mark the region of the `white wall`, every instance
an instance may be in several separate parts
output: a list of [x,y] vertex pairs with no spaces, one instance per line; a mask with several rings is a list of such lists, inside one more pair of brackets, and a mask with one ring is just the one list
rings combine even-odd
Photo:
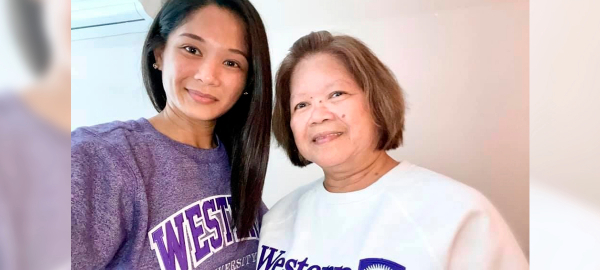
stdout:
[[600,1],[592,0],[577,1],[577,5],[559,1],[550,3],[538,1],[536,12],[532,12],[532,29],[536,30],[532,36],[531,45],[537,49],[531,51],[531,128],[531,174],[532,178],[554,185],[579,197],[584,200],[595,205],[600,211],[600,165],[600,144],[598,139],[600,134],[600,107],[597,103],[600,99],[600,35],[598,30],[600,26]]
[[139,33],[109,37],[72,41],[71,124],[73,129],[80,126],[92,125],[117,120],[127,120],[153,116],[156,112],[146,94],[141,75],[141,52],[145,34]]
[[[405,146],[390,152],[398,160],[404,159],[447,175],[474,187],[482,192],[494,203],[510,225],[524,250],[528,254],[529,223],[528,190],[529,163],[528,142],[528,67],[528,1],[461,0],[447,1],[391,0],[369,1],[350,0],[326,1],[317,5],[315,0],[293,2],[289,1],[253,1],[267,27],[274,73],[290,46],[297,38],[312,31],[325,30],[353,35],[361,39],[393,70],[405,92],[408,105]],[[143,33],[122,36],[72,42],[72,127],[95,124],[118,119],[128,119],[153,116],[154,112],[142,88],[139,64]],[[281,150],[273,144],[263,199],[268,206],[299,186],[309,183],[323,174],[315,164],[302,169],[293,167]]]
[[558,1],[532,0],[530,18],[531,43],[530,64],[531,92],[530,123],[531,227],[531,269],[600,269],[600,258],[596,255],[600,247],[600,167],[598,163],[600,159],[600,107],[597,103],[600,99],[600,31],[600,0]]

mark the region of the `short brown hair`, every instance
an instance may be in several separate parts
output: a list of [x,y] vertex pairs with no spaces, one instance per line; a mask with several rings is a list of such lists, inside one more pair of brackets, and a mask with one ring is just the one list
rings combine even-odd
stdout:
[[300,154],[296,145],[290,125],[291,116],[290,109],[290,83],[295,68],[302,59],[318,53],[327,53],[340,60],[364,92],[368,101],[368,106],[377,127],[378,135],[376,150],[390,150],[399,147],[403,141],[404,119],[405,105],[402,90],[393,74],[374,54],[369,48],[358,39],[345,35],[333,35],[327,31],[319,31],[303,36],[294,43],[289,52],[282,62],[276,75],[276,97],[272,126],[274,135],[279,145],[284,148],[293,165],[302,167],[311,163]]

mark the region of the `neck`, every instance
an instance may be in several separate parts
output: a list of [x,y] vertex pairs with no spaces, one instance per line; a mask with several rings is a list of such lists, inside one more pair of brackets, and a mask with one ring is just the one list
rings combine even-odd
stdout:
[[347,166],[339,166],[332,168],[324,169],[325,178],[324,185],[329,192],[340,193],[351,192],[361,190],[369,186],[378,180],[386,173],[399,164],[384,151],[377,151],[369,158],[367,162],[362,158],[361,161],[351,162],[355,164],[344,164]]
[[149,119],[150,123],[161,133],[170,138],[178,142],[202,149],[209,149],[217,147],[216,143],[213,139],[214,130],[216,125],[216,120],[208,120],[210,121],[192,119],[173,106],[167,103],[165,109],[157,115]]

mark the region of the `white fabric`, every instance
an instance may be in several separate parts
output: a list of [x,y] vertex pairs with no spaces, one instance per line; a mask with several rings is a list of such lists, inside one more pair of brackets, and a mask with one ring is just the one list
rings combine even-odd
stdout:
[[485,197],[472,188],[444,176],[404,161],[383,176],[376,182],[363,190],[347,193],[330,193],[323,187],[322,178],[291,193],[277,203],[264,217],[261,231],[257,266],[259,270],[291,269],[300,270],[349,270],[380,269],[397,270],[404,269],[415,270],[438,269],[498,269],[513,270],[528,269],[527,260],[507,225],[495,208]]

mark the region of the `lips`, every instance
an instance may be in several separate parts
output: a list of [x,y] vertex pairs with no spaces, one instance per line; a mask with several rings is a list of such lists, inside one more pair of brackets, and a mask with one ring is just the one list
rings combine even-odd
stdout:
[[211,95],[200,92],[200,91],[189,89],[186,88],[190,95],[195,101],[206,104],[208,103],[212,103],[217,101],[219,100],[215,97]]
[[343,134],[343,132],[331,131],[327,132],[322,132],[317,134],[312,138],[312,142],[316,144],[323,144],[331,141],[336,139]]

